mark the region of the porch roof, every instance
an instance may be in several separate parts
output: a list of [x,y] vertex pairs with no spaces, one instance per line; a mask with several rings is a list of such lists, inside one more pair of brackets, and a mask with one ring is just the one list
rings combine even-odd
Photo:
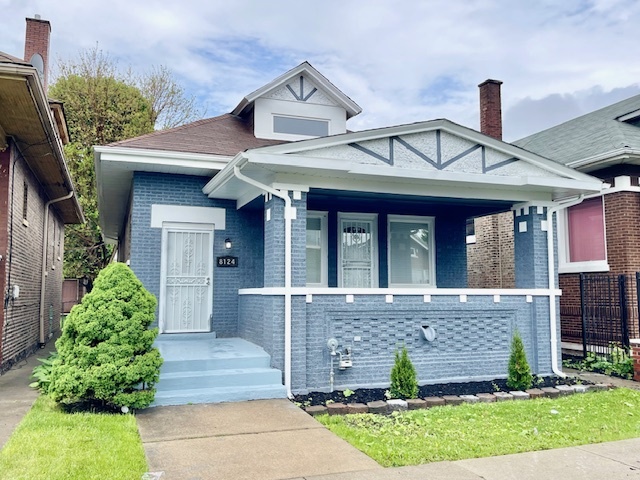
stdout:
[[249,150],[238,155],[204,187],[203,192],[211,197],[237,200],[238,208],[248,203],[262,193],[259,189],[243,182],[234,176],[234,167],[240,168],[244,174],[275,189],[307,191],[311,188],[316,188],[423,196],[508,201],[512,202],[549,201],[600,191],[603,185],[601,180],[565,167],[545,158],[446,120],[435,120],[420,123],[353,133]]

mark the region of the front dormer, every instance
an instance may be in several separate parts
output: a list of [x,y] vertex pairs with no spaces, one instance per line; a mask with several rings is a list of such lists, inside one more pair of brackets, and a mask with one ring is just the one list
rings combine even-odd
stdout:
[[361,108],[347,96],[338,89],[306,61],[305,62],[244,98],[232,113],[244,117],[253,115],[254,134],[256,138],[291,141],[302,140],[346,133],[346,121],[361,112]]

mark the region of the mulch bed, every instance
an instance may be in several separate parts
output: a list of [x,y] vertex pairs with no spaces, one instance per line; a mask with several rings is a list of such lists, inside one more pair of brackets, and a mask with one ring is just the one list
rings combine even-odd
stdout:
[[[506,379],[498,379],[491,381],[483,381],[460,383],[447,383],[426,385],[419,387],[419,398],[435,396],[452,395],[474,395],[480,393],[492,393],[498,391],[507,392],[513,390],[506,385]],[[326,392],[311,392],[305,395],[295,395],[293,401],[305,405],[313,406],[318,405],[325,405],[328,400],[338,403],[366,403],[378,400],[386,400],[385,393],[387,389],[378,388],[358,389],[346,398],[342,391]],[[534,383],[533,388],[553,387],[559,385],[574,385],[577,379],[569,377],[565,378],[550,376],[548,377],[539,377],[541,381]],[[580,381],[585,384],[590,382]]]

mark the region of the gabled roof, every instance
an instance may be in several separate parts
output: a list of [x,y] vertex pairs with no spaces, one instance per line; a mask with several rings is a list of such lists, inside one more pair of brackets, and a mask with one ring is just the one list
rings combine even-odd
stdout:
[[318,138],[280,145],[253,149],[239,154],[203,188],[203,192],[213,198],[236,199],[239,207],[251,201],[262,192],[259,188],[238,178],[237,173],[240,168],[249,177],[273,188],[290,189],[292,185],[302,189],[316,188],[377,193],[397,193],[420,196],[509,201],[513,203],[527,201],[551,201],[588,193],[598,192],[603,188],[600,180],[518,147],[446,120],[440,119],[429,121]]
[[625,122],[625,116],[632,114],[640,109],[640,94],[630,98],[563,123],[519,140],[513,143],[522,148],[554,160],[565,165],[586,170],[597,161],[600,166],[605,158],[618,156],[621,152],[640,151],[640,127]]
[[245,97],[231,113],[235,115],[242,115],[250,110],[255,100],[273,91],[286,84],[293,79],[302,74],[306,75],[312,79],[314,83],[321,87],[324,93],[345,109],[347,113],[347,119],[359,114],[362,110],[355,102],[341,91],[309,63],[305,61],[296,67],[281,75],[269,83],[251,93]]
[[283,143],[282,141],[261,139],[254,137],[252,125],[249,120],[230,114],[224,114],[216,117],[200,120],[184,125],[170,129],[157,131],[131,139],[115,142],[108,146],[191,153],[230,156],[234,156],[239,152],[247,149]]

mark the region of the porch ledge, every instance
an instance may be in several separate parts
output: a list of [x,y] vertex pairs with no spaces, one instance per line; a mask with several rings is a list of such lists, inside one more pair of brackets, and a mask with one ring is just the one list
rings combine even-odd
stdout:
[[[561,289],[467,289],[445,288],[318,288],[294,287],[289,290],[291,294],[296,296],[315,295],[383,295],[416,296],[428,295],[433,296],[458,296],[462,295],[471,296],[536,296],[540,297],[561,296]],[[265,288],[238,289],[238,295],[255,295],[276,296],[288,294],[286,287],[267,287]]]

